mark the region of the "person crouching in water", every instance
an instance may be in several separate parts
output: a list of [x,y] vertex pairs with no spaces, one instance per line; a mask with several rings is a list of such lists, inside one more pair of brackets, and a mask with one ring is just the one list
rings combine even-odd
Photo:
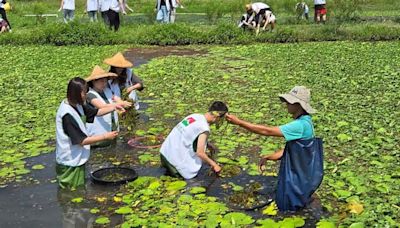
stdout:
[[114,98],[113,98],[116,102],[125,106],[129,106],[131,103],[122,99],[126,98],[122,94],[128,94],[127,99],[132,100],[134,103],[135,109],[138,110],[139,106],[137,91],[142,91],[144,88],[142,80],[134,74],[132,69],[133,63],[129,61],[125,58],[121,52],[118,52],[117,54],[110,58],[105,59],[103,62],[111,67],[110,68],[109,72],[117,74],[118,77],[114,78],[110,80],[106,89],[105,92],[108,96],[111,93]]
[[85,124],[87,122],[93,122],[95,116],[102,116],[114,111],[119,107],[109,107],[98,109],[93,109],[85,103],[86,98],[87,86],[86,81],[81,78],[77,77],[69,81],[67,92],[67,98],[61,102],[56,115],[56,170],[58,183],[61,188],[69,188],[73,189],[85,185],[85,164],[88,160],[90,155],[90,145],[101,141],[114,139],[119,133],[115,131],[108,132],[101,134],[89,136]]
[[215,101],[209,108],[208,112],[204,114],[193,114],[186,117],[173,128],[162,145],[160,151],[161,163],[167,170],[167,174],[176,177],[182,177],[186,179],[194,178],[199,172],[204,162],[211,166],[211,167],[215,173],[219,173],[222,169],[217,163],[207,156],[206,152],[206,148],[213,149],[207,142],[210,132],[210,125],[221,123],[221,122],[228,111],[226,104],[220,101]]
[[[87,102],[91,107],[99,109],[108,107],[115,108],[119,106],[118,104],[113,101],[112,96],[108,96],[104,93],[106,86],[107,88],[108,79],[113,77],[117,77],[117,74],[109,72],[104,71],[101,67],[96,65],[93,70],[90,76],[86,80],[89,86],[89,90],[87,94]],[[87,123],[87,128],[89,136],[95,135],[102,134],[113,131],[119,131],[118,120],[118,113],[114,111],[110,113],[102,116],[95,116],[93,123]],[[113,141],[109,140],[107,141],[102,141],[91,146],[94,147],[105,147],[111,145]]]

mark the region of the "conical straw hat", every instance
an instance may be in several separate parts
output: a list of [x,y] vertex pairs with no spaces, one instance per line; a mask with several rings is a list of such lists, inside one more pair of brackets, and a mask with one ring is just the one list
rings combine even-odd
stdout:
[[121,68],[129,68],[133,67],[133,66],[132,62],[128,61],[123,55],[121,52],[118,52],[117,54],[110,58],[105,59],[103,62],[108,65]]
[[107,72],[103,70],[100,66],[96,65],[92,71],[91,75],[85,79],[87,82],[98,79],[102,78],[111,77],[117,77],[117,74],[111,72]]

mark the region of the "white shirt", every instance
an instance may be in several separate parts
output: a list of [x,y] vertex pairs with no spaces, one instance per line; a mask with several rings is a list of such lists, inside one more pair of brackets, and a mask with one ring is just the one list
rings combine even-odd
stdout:
[[99,7],[101,12],[105,12],[109,10],[111,5],[111,0],[99,0]]
[[257,14],[261,11],[259,10],[270,8],[267,4],[260,2],[256,2],[258,3],[253,3],[251,6],[253,11]]
[[70,10],[75,10],[75,0],[64,0],[63,3],[63,9]]
[[326,4],[326,0],[314,0],[314,5],[319,5]]
[[201,134],[206,132],[210,132],[209,125],[204,115],[200,114],[193,114],[188,116],[175,126],[161,146],[160,153],[166,158],[169,163],[175,167],[182,177],[189,179],[195,177],[198,173],[202,165],[202,160],[197,155],[193,148],[193,144],[196,138]]
[[118,0],[111,0],[111,2],[110,9],[116,12],[120,12],[121,10],[120,4]]
[[87,12],[92,11],[97,11],[99,9],[99,5],[98,0],[87,0]]

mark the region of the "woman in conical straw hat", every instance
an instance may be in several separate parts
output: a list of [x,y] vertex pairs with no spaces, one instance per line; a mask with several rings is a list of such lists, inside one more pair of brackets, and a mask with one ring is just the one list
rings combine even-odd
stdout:
[[[114,107],[119,107],[119,105],[113,101],[111,96],[107,96],[104,92],[105,88],[107,87],[108,79],[117,77],[118,76],[114,73],[104,71],[100,66],[96,65],[92,71],[91,75],[87,78],[86,78],[89,88],[87,95],[87,103],[94,108],[101,109],[99,108]],[[95,116],[93,123],[87,123],[87,128],[89,136],[96,135],[119,130],[118,119],[118,113],[114,111],[108,114],[101,116]],[[104,141],[92,146],[96,147],[103,147],[111,145],[112,141],[108,140],[109,141]],[[122,107],[121,111],[125,111]]]
[[[285,149],[282,149],[272,154],[264,156],[260,159],[259,170],[263,173],[266,160],[282,160],[278,179],[284,176],[286,179],[280,183],[286,182],[284,187],[291,186],[291,190],[283,190],[279,188],[279,179],[278,182],[278,189],[282,192],[277,192],[277,203],[280,210],[296,210],[305,206],[310,201],[312,193],[317,189],[322,180],[323,173],[322,158],[322,143],[313,140],[320,140],[315,137],[313,123],[310,115],[316,113],[315,109],[310,106],[311,96],[310,90],[303,86],[295,86],[289,93],[278,95],[282,102],[286,103],[288,112],[292,116],[294,120],[282,126],[267,126],[258,124],[254,124],[240,119],[233,115],[228,114],[226,118],[230,123],[234,124],[260,135],[282,137],[286,140],[286,144]],[[298,162],[295,166],[291,166],[288,172],[297,172],[295,176],[300,183],[296,183],[293,180],[287,181],[287,176],[282,170],[289,167],[285,162],[291,162],[289,157]],[[299,145],[305,141],[307,145],[317,144],[321,143],[321,148],[312,148],[309,152],[299,151],[300,149],[292,144]],[[278,194],[283,194],[280,199],[284,199],[281,201],[278,200]],[[292,158],[296,156],[302,156],[302,159]],[[295,152],[289,150],[296,147]],[[294,194],[292,189],[297,189]],[[286,198],[289,196],[294,196],[291,198]],[[302,147],[307,149],[307,146]]]
[[70,80],[67,90],[67,98],[61,102],[56,115],[56,170],[58,183],[61,188],[75,188],[85,184],[85,165],[89,158],[90,154],[90,145],[105,140],[113,140],[118,134],[117,130],[89,136],[85,123],[94,121],[95,116],[100,116],[105,115],[114,111],[119,107],[110,106],[98,109],[90,107],[86,102],[87,83],[84,79],[77,77]]
[[125,58],[121,52],[119,52],[111,58],[104,59],[104,63],[110,66],[110,72],[114,73],[118,75],[118,77],[109,81],[109,88],[111,93],[115,96],[117,100],[123,97],[123,93],[128,94],[129,98],[135,102],[135,108],[139,109],[138,97],[136,91],[140,91],[143,90],[143,83],[141,79],[135,75],[134,75],[132,70],[133,64]]

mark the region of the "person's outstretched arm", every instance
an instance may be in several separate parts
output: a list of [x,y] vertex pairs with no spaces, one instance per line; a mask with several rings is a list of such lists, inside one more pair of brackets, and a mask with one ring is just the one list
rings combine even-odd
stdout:
[[249,122],[240,119],[234,115],[228,114],[226,116],[227,121],[231,123],[239,126],[245,128],[245,129],[257,134],[268,136],[284,137],[279,127],[271,126],[266,126],[257,124],[253,124]]

